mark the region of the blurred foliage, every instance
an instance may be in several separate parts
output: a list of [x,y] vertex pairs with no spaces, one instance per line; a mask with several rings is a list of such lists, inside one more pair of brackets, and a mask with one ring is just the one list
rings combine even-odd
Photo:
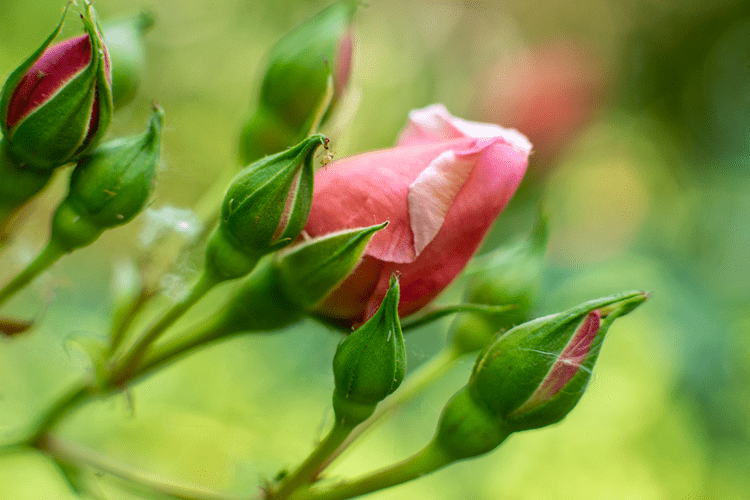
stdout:
[[[549,121],[540,131],[572,127],[553,153],[532,156],[529,175],[487,241],[484,252],[528,232],[540,203],[552,213],[545,300],[538,313],[550,313],[598,296],[635,288],[654,291],[654,299],[611,331],[586,396],[568,418],[557,426],[514,436],[498,451],[371,497],[375,499],[601,499],[750,499],[750,294],[750,6],[743,0],[527,1],[374,0],[357,12],[353,91],[327,128],[336,157],[391,145],[409,110],[441,101],[457,116],[515,126],[529,117]],[[330,418],[331,360],[339,335],[315,324],[308,323],[275,335],[241,337],[210,348],[135,386],[129,394],[86,406],[60,428],[60,434],[147,471],[225,491],[247,493],[285,467],[295,466],[311,449]],[[146,38],[148,68],[137,98],[114,116],[110,136],[129,135],[140,128],[156,98],[167,111],[162,170],[154,206],[191,206],[224,169],[235,169],[239,128],[255,96],[265,51],[286,31],[327,5],[327,1],[185,0],[110,0],[97,4],[102,19],[109,20],[151,9],[157,22]],[[21,318],[38,317],[34,333],[0,343],[0,440],[9,441],[83,370],[62,348],[62,339],[74,332],[106,332],[109,306],[105,299],[112,259],[138,251],[138,220],[63,261],[5,308]],[[420,448],[431,436],[440,410],[449,396],[466,382],[472,360],[468,360],[334,465],[334,476],[357,474],[395,461]],[[60,0],[0,0],[0,49],[0,75],[7,75],[52,30],[64,6]],[[0,499],[76,499],[54,462],[38,453],[22,452],[0,456]],[[0,254],[0,280],[9,278],[46,238],[50,212],[64,192],[67,173],[61,173],[28,215],[21,236]],[[434,354],[444,342],[447,320],[406,336],[409,371]],[[107,499],[155,498],[106,476],[97,479]],[[558,57],[535,67],[535,50],[552,45],[581,48],[588,56]],[[228,291],[216,290],[176,328],[201,319]],[[183,258],[172,286],[194,277],[199,264]],[[461,280],[444,295],[447,302],[461,297]],[[572,109],[586,119],[575,123],[559,119]],[[65,33],[77,34],[76,21],[70,18]]]

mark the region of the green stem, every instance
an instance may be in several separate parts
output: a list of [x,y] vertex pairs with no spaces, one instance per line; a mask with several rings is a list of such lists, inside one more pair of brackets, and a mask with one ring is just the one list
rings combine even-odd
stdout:
[[52,265],[52,264],[66,253],[61,247],[51,240],[43,251],[19,274],[0,290],[0,307],[18,291],[25,286],[37,276]]
[[451,369],[460,356],[450,347],[446,346],[442,351],[421,366],[410,376],[404,382],[398,390],[379,404],[371,416],[352,431],[335,451],[329,455],[316,472],[316,478],[358,438],[367,431],[374,427],[381,419],[417,396],[427,387],[436,381]]
[[341,424],[337,422],[326,437],[300,466],[292,473],[283,479],[278,489],[267,498],[277,500],[285,500],[298,488],[303,485],[310,483],[314,477],[321,464],[326,461],[330,454],[336,450],[346,438],[352,430],[352,426]]
[[289,500],[343,500],[359,496],[404,483],[428,474],[452,462],[438,447],[431,443],[421,451],[399,463],[354,480],[332,485],[326,488],[302,490],[291,496]]
[[142,289],[136,298],[128,305],[127,309],[123,311],[119,314],[115,313],[115,317],[113,318],[111,340],[109,351],[110,355],[115,354],[125,339],[126,334],[136,317],[143,309],[153,295]]
[[138,469],[75,444],[48,435],[39,444],[38,448],[48,453],[58,460],[78,466],[86,465],[130,482],[160,493],[184,500],[244,500],[248,497],[243,497],[220,493],[194,485],[178,483]]
[[221,315],[217,315],[218,319],[214,321],[210,321],[197,332],[190,335],[180,335],[173,339],[161,345],[156,346],[152,353],[148,353],[137,367],[134,372],[130,380],[134,380],[147,375],[169,364],[182,356],[195,349],[205,347],[215,341],[226,337],[226,333],[230,331],[226,324],[221,321]]
[[216,280],[205,272],[200,279],[192,288],[188,296],[182,301],[177,303],[161,317],[161,319],[139,338],[133,346],[124,356],[113,371],[110,381],[112,385],[120,385],[129,380],[134,373],[137,366],[153,343],[163,334],[165,330],[181,317],[185,312],[217,284]]
[[33,435],[26,441],[31,445],[35,446],[44,439],[49,430],[53,428],[69,411],[87,400],[93,394],[93,390],[90,385],[78,383],[61,396],[46,412],[39,420],[36,426]]
[[514,304],[508,305],[492,305],[482,304],[464,303],[453,305],[435,306],[422,315],[412,320],[407,320],[402,323],[402,331],[410,330],[430,323],[446,316],[459,313],[473,312],[482,313],[487,315],[500,314],[505,313],[518,307]]

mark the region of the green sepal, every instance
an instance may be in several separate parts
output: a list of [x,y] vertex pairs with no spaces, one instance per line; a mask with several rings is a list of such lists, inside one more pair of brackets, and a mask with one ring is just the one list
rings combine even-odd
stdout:
[[388,222],[364,228],[351,229],[329,234],[298,244],[279,253],[275,263],[282,288],[290,298],[304,310],[311,311],[352,272],[359,262],[367,245],[376,232],[386,227]]
[[335,387],[333,398],[333,405],[337,423],[345,425],[355,425],[363,421],[373,413],[378,403],[396,390],[403,380],[406,368],[406,357],[403,337],[398,316],[399,288],[397,276],[393,275],[391,279],[389,288],[379,308],[372,317],[339,344],[333,360],[333,368]]
[[8,150],[7,140],[0,138],[0,227],[2,227],[5,220],[46,186],[52,175],[52,171],[47,171],[32,169],[21,165],[13,159]]

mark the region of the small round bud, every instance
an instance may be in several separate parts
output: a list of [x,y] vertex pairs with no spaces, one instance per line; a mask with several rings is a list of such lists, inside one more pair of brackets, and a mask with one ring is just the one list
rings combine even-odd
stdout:
[[68,195],[58,208],[53,218],[52,237],[60,246],[68,251],[92,243],[104,230],[124,224],[132,219],[143,209],[153,190],[156,167],[159,161],[161,130],[163,119],[163,109],[156,107],[147,132],[138,136],[112,140],[98,148],[93,154],[81,160],[72,173]]

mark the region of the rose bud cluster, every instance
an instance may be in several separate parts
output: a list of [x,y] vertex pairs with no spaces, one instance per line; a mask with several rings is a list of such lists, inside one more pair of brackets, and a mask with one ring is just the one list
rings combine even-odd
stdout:
[[515,192],[525,172],[531,145],[521,133],[494,125],[467,121],[451,116],[441,104],[410,112],[410,119],[395,148],[367,153],[332,163],[317,173],[312,208],[305,232],[315,236],[389,220],[389,226],[376,234],[368,246],[361,262],[349,277],[318,305],[317,314],[348,324],[360,324],[372,315],[389,289],[390,275],[400,273],[401,298],[398,313],[403,317],[419,310],[439,294],[466,266],[494,221]]
[[[306,135],[320,111],[327,113],[344,91],[349,81],[353,44],[351,23],[358,4],[351,0],[342,0],[328,7],[290,32],[273,47],[269,55],[267,66],[261,85],[258,107],[245,125],[240,139],[240,157],[243,164],[288,147]],[[330,90],[334,92],[330,99],[331,103],[326,102]],[[329,76],[334,88],[329,90]]]
[[33,55],[11,74],[3,87],[0,102],[0,127],[8,146],[8,150],[19,166],[47,172],[61,165],[78,159],[93,149],[105,133],[111,120],[112,108],[111,72],[108,52],[96,23],[91,5],[87,3],[82,19],[86,34],[51,45],[62,29],[64,18],[52,34]]
[[312,200],[314,171],[313,156],[318,146],[327,144],[327,139],[319,133],[307,138],[293,148],[261,159],[242,170],[232,182],[224,198],[219,226],[207,245],[206,272],[217,282],[241,277],[250,272],[262,256],[284,247],[299,236],[307,220]]
[[584,303],[567,311],[527,322],[508,331],[481,353],[474,366],[468,384],[448,403],[441,417],[434,443],[454,460],[480,455],[498,446],[510,433],[547,426],[559,422],[572,410],[584,393],[605,336],[614,320],[629,313],[645,301],[648,295],[639,291],[620,294]]

